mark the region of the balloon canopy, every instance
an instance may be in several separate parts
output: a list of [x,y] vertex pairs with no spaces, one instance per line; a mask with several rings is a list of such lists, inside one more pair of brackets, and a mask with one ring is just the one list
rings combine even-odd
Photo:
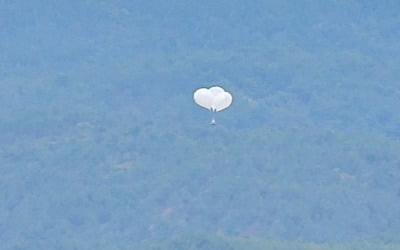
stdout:
[[195,91],[194,94],[194,101],[200,106],[209,110],[213,112],[218,112],[223,110],[227,108],[231,105],[233,99],[231,94],[222,88],[218,86],[215,86],[208,89],[206,88],[201,88]]

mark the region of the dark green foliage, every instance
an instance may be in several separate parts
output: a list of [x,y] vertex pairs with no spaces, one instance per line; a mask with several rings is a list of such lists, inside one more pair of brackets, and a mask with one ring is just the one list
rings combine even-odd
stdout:
[[[198,3],[187,1],[98,1],[90,0],[59,3],[43,0],[29,2],[0,0],[0,116],[0,249],[126,249],[142,247],[146,249],[257,249],[397,249],[400,234],[400,95],[398,82],[400,77],[400,33],[398,29],[400,8],[398,1],[281,1],[209,1]],[[195,88],[220,84],[233,93],[234,102],[231,108],[217,115],[217,126],[209,126],[210,114],[193,103],[192,94]]]

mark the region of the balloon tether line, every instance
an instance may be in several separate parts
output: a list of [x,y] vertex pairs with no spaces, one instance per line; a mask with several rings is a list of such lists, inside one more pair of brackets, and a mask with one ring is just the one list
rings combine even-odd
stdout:
[[215,115],[216,111],[214,108],[212,108],[210,109],[212,116],[212,118],[210,124],[212,125],[216,125]]

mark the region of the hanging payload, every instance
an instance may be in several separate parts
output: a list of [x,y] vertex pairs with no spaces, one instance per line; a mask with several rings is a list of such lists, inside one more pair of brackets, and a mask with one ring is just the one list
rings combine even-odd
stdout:
[[194,93],[193,98],[194,96],[194,100],[198,105],[211,111],[212,115],[211,125],[212,124],[213,125],[217,124],[214,117],[215,113],[223,110],[227,108],[231,105],[233,99],[231,94],[222,88],[218,86],[215,86],[208,89],[207,88],[203,88],[197,89]]

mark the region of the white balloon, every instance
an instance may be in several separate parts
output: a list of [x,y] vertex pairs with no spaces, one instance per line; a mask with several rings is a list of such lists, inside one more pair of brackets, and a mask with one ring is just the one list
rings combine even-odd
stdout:
[[218,112],[223,110],[227,108],[231,105],[233,99],[231,94],[227,92],[225,92],[217,95],[214,100],[213,108]]
[[210,90],[205,88],[201,88],[197,90],[194,93],[193,97],[196,103],[200,106],[207,109],[211,109],[213,105],[214,97],[210,91]]
[[215,96],[216,96],[221,93],[224,93],[225,91],[222,87],[216,86],[209,88],[209,91]]
[[194,94],[194,99],[197,104],[202,107],[210,110],[214,112],[222,111],[223,110],[227,108],[231,105],[233,99],[231,93],[227,92],[222,88],[218,86],[215,86],[208,89],[206,88],[201,88],[195,91]]

